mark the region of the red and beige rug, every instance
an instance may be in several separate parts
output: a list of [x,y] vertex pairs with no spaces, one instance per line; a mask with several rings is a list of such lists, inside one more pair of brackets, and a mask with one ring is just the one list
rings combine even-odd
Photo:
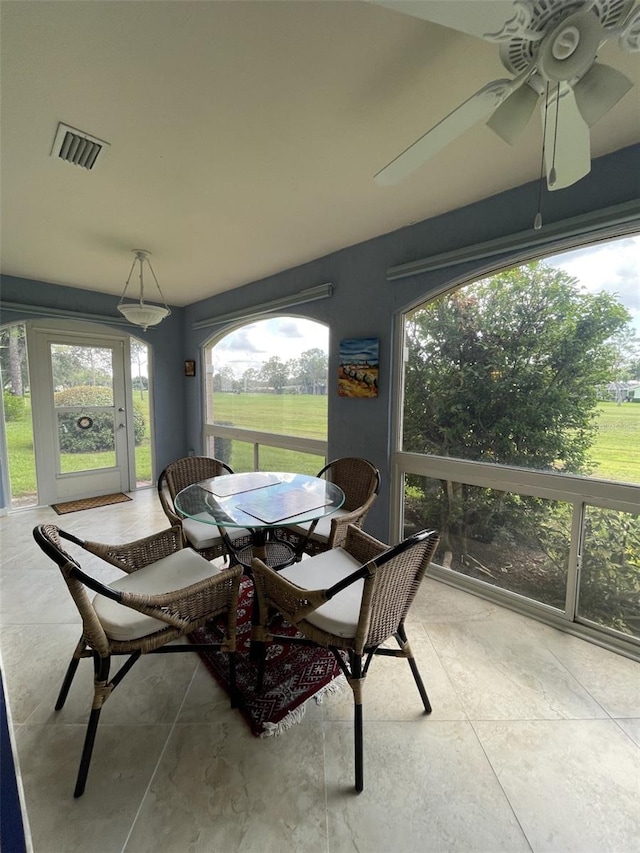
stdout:
[[[238,616],[238,652],[236,658],[236,670],[237,688],[240,695],[239,709],[248,723],[254,735],[261,737],[278,734],[302,719],[306,702],[313,697],[320,702],[324,693],[343,689],[345,681],[333,655],[328,651],[318,647],[272,643],[267,648],[267,657],[262,691],[256,692],[257,666],[249,657],[253,587],[251,579],[245,576],[241,582]],[[229,687],[228,655],[213,649],[200,654],[206,666],[220,684],[228,691]],[[194,643],[215,642],[215,630],[203,628],[191,634]],[[297,630],[280,619],[273,623],[272,629],[275,633],[295,637]]]

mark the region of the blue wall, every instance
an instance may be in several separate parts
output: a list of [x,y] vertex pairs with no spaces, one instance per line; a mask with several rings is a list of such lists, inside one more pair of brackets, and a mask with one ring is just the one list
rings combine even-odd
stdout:
[[[533,232],[539,186],[537,181],[485,200],[362,243],[243,287],[193,304],[185,309],[185,329],[194,358],[201,344],[225,327],[194,331],[192,323],[242,309],[253,309],[261,304],[327,282],[334,283],[333,297],[281,312],[325,322],[330,326],[329,391],[329,459],[349,455],[364,455],[380,468],[383,483],[380,496],[367,521],[367,530],[386,540],[389,536],[389,483],[393,389],[392,367],[394,316],[447,283],[473,277],[486,261],[473,263],[390,282],[386,278],[387,268],[467,246],[522,232]],[[566,190],[543,194],[542,211],[547,228],[552,223],[640,198],[640,144],[594,162],[589,176]],[[339,398],[331,381],[337,374],[339,342],[342,338],[374,336],[380,339],[379,397],[375,399]],[[186,401],[189,418],[187,427],[190,446],[200,446],[200,386],[192,385]],[[546,239],[544,226],[539,239]]]
[[[383,484],[380,496],[367,522],[367,530],[383,538],[389,538],[389,470],[391,443],[393,330],[395,315],[447,283],[471,277],[486,265],[486,260],[390,282],[385,277],[389,267],[521,232],[531,231],[537,207],[538,181],[349,248],[173,312],[172,316],[146,335],[156,355],[155,387],[157,458],[160,467],[192,448],[201,449],[201,382],[183,378],[183,358],[198,358],[200,345],[225,328],[194,330],[193,322],[240,310],[255,310],[264,302],[293,295],[302,290],[330,281],[334,286],[333,297],[278,313],[307,317],[330,326],[329,457],[364,455],[380,467]],[[544,194],[542,209],[546,227],[572,217],[640,199],[640,144],[594,161],[590,175],[569,189]],[[338,344],[343,338],[372,336],[380,339],[379,397],[375,399],[339,398],[330,378],[337,376]],[[3,277],[3,299],[60,307],[78,306],[78,290]],[[82,291],[82,310],[115,312],[116,298]],[[2,322],[21,318],[2,314]],[[546,239],[544,226],[538,238]],[[496,264],[507,258],[494,258]]]

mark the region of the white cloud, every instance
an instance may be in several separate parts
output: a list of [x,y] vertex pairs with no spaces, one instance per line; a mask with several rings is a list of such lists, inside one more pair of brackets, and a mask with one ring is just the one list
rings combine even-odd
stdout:
[[575,278],[591,293],[605,291],[615,295],[630,313],[635,326],[640,334],[640,234],[615,239],[567,252],[548,258],[549,264],[562,269]]
[[215,347],[214,356],[216,369],[226,365],[230,366],[238,377],[249,368],[257,369],[272,356],[277,356],[284,362],[297,357],[309,349],[318,348],[328,353],[329,330],[324,325],[300,318],[280,317],[255,322],[229,334]]

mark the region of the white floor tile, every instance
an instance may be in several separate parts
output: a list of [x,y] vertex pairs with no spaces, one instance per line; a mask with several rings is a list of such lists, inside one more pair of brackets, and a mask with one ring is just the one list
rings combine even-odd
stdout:
[[[104,707],[86,793],[77,802],[72,795],[92,692],[92,662],[82,661],[64,709],[52,711],[60,684],[80,633],[80,619],[58,569],[38,550],[31,533],[34,524],[51,522],[80,537],[110,542],[128,542],[169,526],[153,490],[145,490],[128,503],[61,516],[46,507],[0,517],[0,639],[4,669],[36,853],[211,853],[218,850],[266,853],[499,853],[640,853],[640,665],[449,586],[427,579],[419,592],[408,621],[408,635],[434,710],[427,717],[406,660],[379,658],[373,662],[365,684],[365,791],[357,796],[353,789],[353,700],[350,688],[310,705],[302,722],[278,737],[257,739],[196,655],[151,656],[138,662]],[[105,581],[115,570],[88,556],[82,566]]]
[[326,724],[326,751],[329,846],[330,853],[390,853],[442,853],[446,851],[485,853],[529,853],[529,845],[469,722],[441,722],[424,719],[413,723],[369,722],[364,725],[364,792],[354,794],[353,726],[338,723]]
[[640,753],[612,720],[480,722],[474,724],[483,747],[535,853],[637,853],[640,849]]

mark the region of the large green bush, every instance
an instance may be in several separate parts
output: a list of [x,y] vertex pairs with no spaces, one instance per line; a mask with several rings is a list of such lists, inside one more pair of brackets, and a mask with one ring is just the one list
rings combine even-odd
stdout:
[[8,391],[4,391],[3,394],[5,421],[16,421],[21,419],[25,410],[25,401],[24,397],[15,395]]
[[[59,414],[60,451],[67,453],[81,453],[111,450],[114,446],[114,426],[112,416],[107,412],[97,412],[88,407],[85,411]],[[79,407],[112,406],[112,388],[97,386],[76,386],[54,393],[55,407]],[[145,436],[145,420],[143,414],[134,407],[134,437],[136,446],[141,444]],[[82,415],[92,419],[93,423],[89,429],[83,429],[78,426],[78,420]]]

